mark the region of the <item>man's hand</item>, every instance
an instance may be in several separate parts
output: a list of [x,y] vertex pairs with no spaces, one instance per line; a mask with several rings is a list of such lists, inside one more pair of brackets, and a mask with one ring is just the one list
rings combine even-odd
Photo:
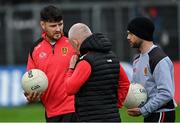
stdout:
[[30,104],[31,103],[40,101],[40,96],[41,98],[42,94],[41,92],[37,92],[27,93],[25,91],[24,96],[25,94],[26,98]]
[[73,55],[71,58],[69,67],[70,69],[74,69],[77,61],[78,60],[78,56],[77,55]]
[[141,114],[140,109],[138,108],[133,108],[131,109],[127,109],[127,111],[128,115],[133,116],[140,116]]

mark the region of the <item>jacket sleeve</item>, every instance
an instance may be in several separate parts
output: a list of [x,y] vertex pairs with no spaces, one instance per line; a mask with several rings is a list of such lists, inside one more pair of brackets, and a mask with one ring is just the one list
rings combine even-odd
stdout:
[[89,63],[87,61],[83,60],[79,62],[76,66],[75,70],[73,70],[69,69],[67,73],[66,72],[65,81],[66,93],[69,95],[73,95],[77,93],[80,88],[88,79],[91,74],[91,67]]
[[[140,108],[140,111],[144,117],[162,107],[163,106],[165,106],[172,98],[173,100],[175,90],[174,89],[174,68],[172,63],[168,56],[166,57],[160,61],[156,66],[153,73],[153,77],[156,85],[157,91],[157,92],[153,97],[149,98],[145,105]],[[172,110],[171,108],[170,110]]]
[[30,53],[28,57],[27,68],[26,67],[27,71],[31,69],[35,68],[35,64],[33,60],[30,55]]
[[123,105],[123,103],[125,99],[129,89],[130,83],[130,82],[122,66],[120,64],[120,69],[119,78],[120,78],[118,82],[118,108],[121,108]]

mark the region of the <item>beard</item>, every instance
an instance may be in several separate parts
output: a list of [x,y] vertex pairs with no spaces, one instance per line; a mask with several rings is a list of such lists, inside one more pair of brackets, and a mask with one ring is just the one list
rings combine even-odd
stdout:
[[131,47],[134,48],[138,48],[139,49],[140,48],[143,41],[142,40],[138,40],[138,41],[131,44]]
[[46,35],[52,42],[56,42],[60,37],[61,39],[62,34],[61,36],[61,33],[57,33],[59,34],[49,35],[48,34]]
[[57,33],[59,34],[54,34],[53,38],[56,40],[59,40],[57,39],[61,38],[62,34],[61,36],[61,33]]

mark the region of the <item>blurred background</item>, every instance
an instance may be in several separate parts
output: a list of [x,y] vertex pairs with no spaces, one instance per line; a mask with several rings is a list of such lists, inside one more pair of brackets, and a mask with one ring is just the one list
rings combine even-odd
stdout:
[[[42,105],[26,105],[26,101],[20,84],[21,78],[25,70],[29,48],[41,35],[41,30],[39,24],[39,20],[40,16],[39,13],[42,8],[47,5],[55,5],[63,10],[65,27],[64,31],[67,32],[72,25],[77,22],[81,22],[86,24],[91,28],[93,32],[101,32],[107,35],[113,43],[113,50],[118,56],[128,74],[130,81],[132,72],[131,63],[136,51],[130,47],[126,38],[127,34],[126,29],[128,21],[136,16],[145,16],[150,18],[154,21],[156,28],[154,38],[154,42],[161,47],[174,63],[175,71],[176,92],[175,96],[177,103],[180,103],[180,82],[180,77],[178,74],[180,71],[180,9],[180,0],[0,0],[0,121],[44,121],[44,111]],[[124,118],[126,122],[133,117],[129,118]],[[140,119],[132,120],[133,121],[142,121],[141,117]],[[180,119],[176,120],[180,122]]]

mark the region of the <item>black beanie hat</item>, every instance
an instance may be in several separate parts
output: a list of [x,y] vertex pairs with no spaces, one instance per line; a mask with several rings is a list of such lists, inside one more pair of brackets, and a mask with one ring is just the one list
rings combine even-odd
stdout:
[[148,41],[153,41],[153,33],[155,28],[153,23],[150,19],[143,17],[136,17],[136,18],[130,21],[128,25],[127,30],[129,31],[140,38],[141,38]]

